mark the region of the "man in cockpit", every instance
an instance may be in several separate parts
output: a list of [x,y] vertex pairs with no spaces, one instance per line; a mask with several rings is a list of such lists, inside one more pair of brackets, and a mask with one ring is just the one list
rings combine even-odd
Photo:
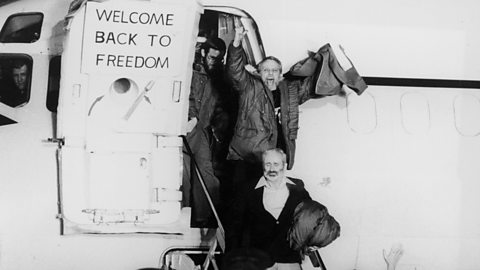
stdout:
[[13,62],[11,73],[11,80],[6,79],[2,82],[0,98],[1,102],[12,107],[16,107],[21,105],[25,103],[28,99],[29,70],[26,60],[18,59]]

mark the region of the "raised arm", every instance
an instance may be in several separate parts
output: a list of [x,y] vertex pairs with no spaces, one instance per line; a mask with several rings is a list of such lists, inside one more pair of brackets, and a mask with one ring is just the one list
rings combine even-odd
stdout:
[[403,254],[403,249],[402,245],[398,244],[396,244],[392,246],[389,253],[387,255],[385,250],[383,250],[383,256],[385,261],[387,265],[387,270],[395,270],[396,267],[398,262],[402,256]]
[[228,50],[227,60],[226,64],[226,68],[228,75],[233,82],[236,90],[243,91],[247,89],[253,85],[252,76],[245,68],[247,61],[245,53],[242,47],[242,41],[246,33],[242,25],[235,28],[235,37]]

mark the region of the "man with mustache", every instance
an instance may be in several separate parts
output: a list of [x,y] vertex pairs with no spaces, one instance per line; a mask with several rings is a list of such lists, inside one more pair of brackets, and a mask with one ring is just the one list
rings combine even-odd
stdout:
[[234,39],[228,50],[227,61],[227,72],[239,94],[238,103],[238,114],[233,136],[229,146],[228,160],[231,160],[233,169],[231,183],[233,192],[237,193],[242,185],[253,186],[258,178],[262,175],[261,156],[266,149],[279,148],[285,152],[289,170],[294,164],[295,143],[298,129],[299,105],[309,99],[309,90],[311,83],[311,79],[297,80],[283,80],[281,61],[272,55],[259,62],[256,72],[250,72],[245,69],[247,65],[247,58],[242,47],[242,41],[246,32],[242,26],[236,26]]
[[286,177],[285,172],[287,165],[285,152],[278,148],[265,151],[262,155],[263,159],[263,175],[258,181],[255,188],[244,187],[245,198],[237,198],[230,211],[226,229],[227,250],[232,250],[243,247],[257,248],[269,254],[274,263],[273,269],[300,269],[301,258],[299,252],[292,249],[287,239],[287,235],[292,223],[294,211],[298,204],[304,201],[311,200],[309,193],[305,190],[303,182],[298,179]]

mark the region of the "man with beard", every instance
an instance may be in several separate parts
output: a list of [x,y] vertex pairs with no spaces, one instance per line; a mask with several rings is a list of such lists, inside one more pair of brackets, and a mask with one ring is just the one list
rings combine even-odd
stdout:
[[242,41],[246,32],[242,26],[236,26],[234,39],[228,50],[227,62],[226,67],[235,89],[239,91],[238,115],[234,132],[229,147],[228,159],[233,163],[232,190],[240,190],[240,186],[246,185],[252,187],[257,179],[262,175],[261,156],[263,151],[273,148],[281,148],[287,155],[288,169],[292,168],[294,162],[295,144],[298,130],[299,110],[299,105],[309,99],[309,89],[312,79],[284,80],[282,74],[282,66],[280,60],[272,56],[267,57],[258,64],[256,73],[249,72],[245,68],[247,64],[247,58],[242,47]]
[[299,252],[292,249],[287,239],[287,235],[292,223],[294,211],[300,202],[311,200],[309,193],[305,190],[303,182],[299,179],[286,177],[285,172],[287,165],[285,152],[278,148],[265,151],[262,155],[263,161],[263,175],[258,181],[255,188],[244,187],[245,198],[241,198],[233,204],[228,221],[226,229],[227,250],[232,250],[243,247],[257,248],[269,254],[275,264],[273,269],[300,269],[301,258]]
[[[215,37],[207,39],[201,47],[201,63],[195,64],[192,79],[191,90],[189,98],[189,108],[188,117],[191,130],[187,135],[187,140],[204,181],[214,204],[218,206],[220,199],[220,179],[225,174],[224,167],[229,138],[230,124],[234,108],[230,87],[224,75],[223,59],[226,51],[226,45],[222,39]],[[192,206],[192,218],[191,223],[192,227],[214,227],[216,223],[213,215],[190,158],[186,152],[184,164],[183,186],[186,204]]]

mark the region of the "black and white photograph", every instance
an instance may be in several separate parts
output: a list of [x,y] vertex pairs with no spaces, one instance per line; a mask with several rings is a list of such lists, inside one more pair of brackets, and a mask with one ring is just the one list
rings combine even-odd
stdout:
[[452,270],[480,270],[480,2],[473,0],[335,0],[0,0],[0,270]]

